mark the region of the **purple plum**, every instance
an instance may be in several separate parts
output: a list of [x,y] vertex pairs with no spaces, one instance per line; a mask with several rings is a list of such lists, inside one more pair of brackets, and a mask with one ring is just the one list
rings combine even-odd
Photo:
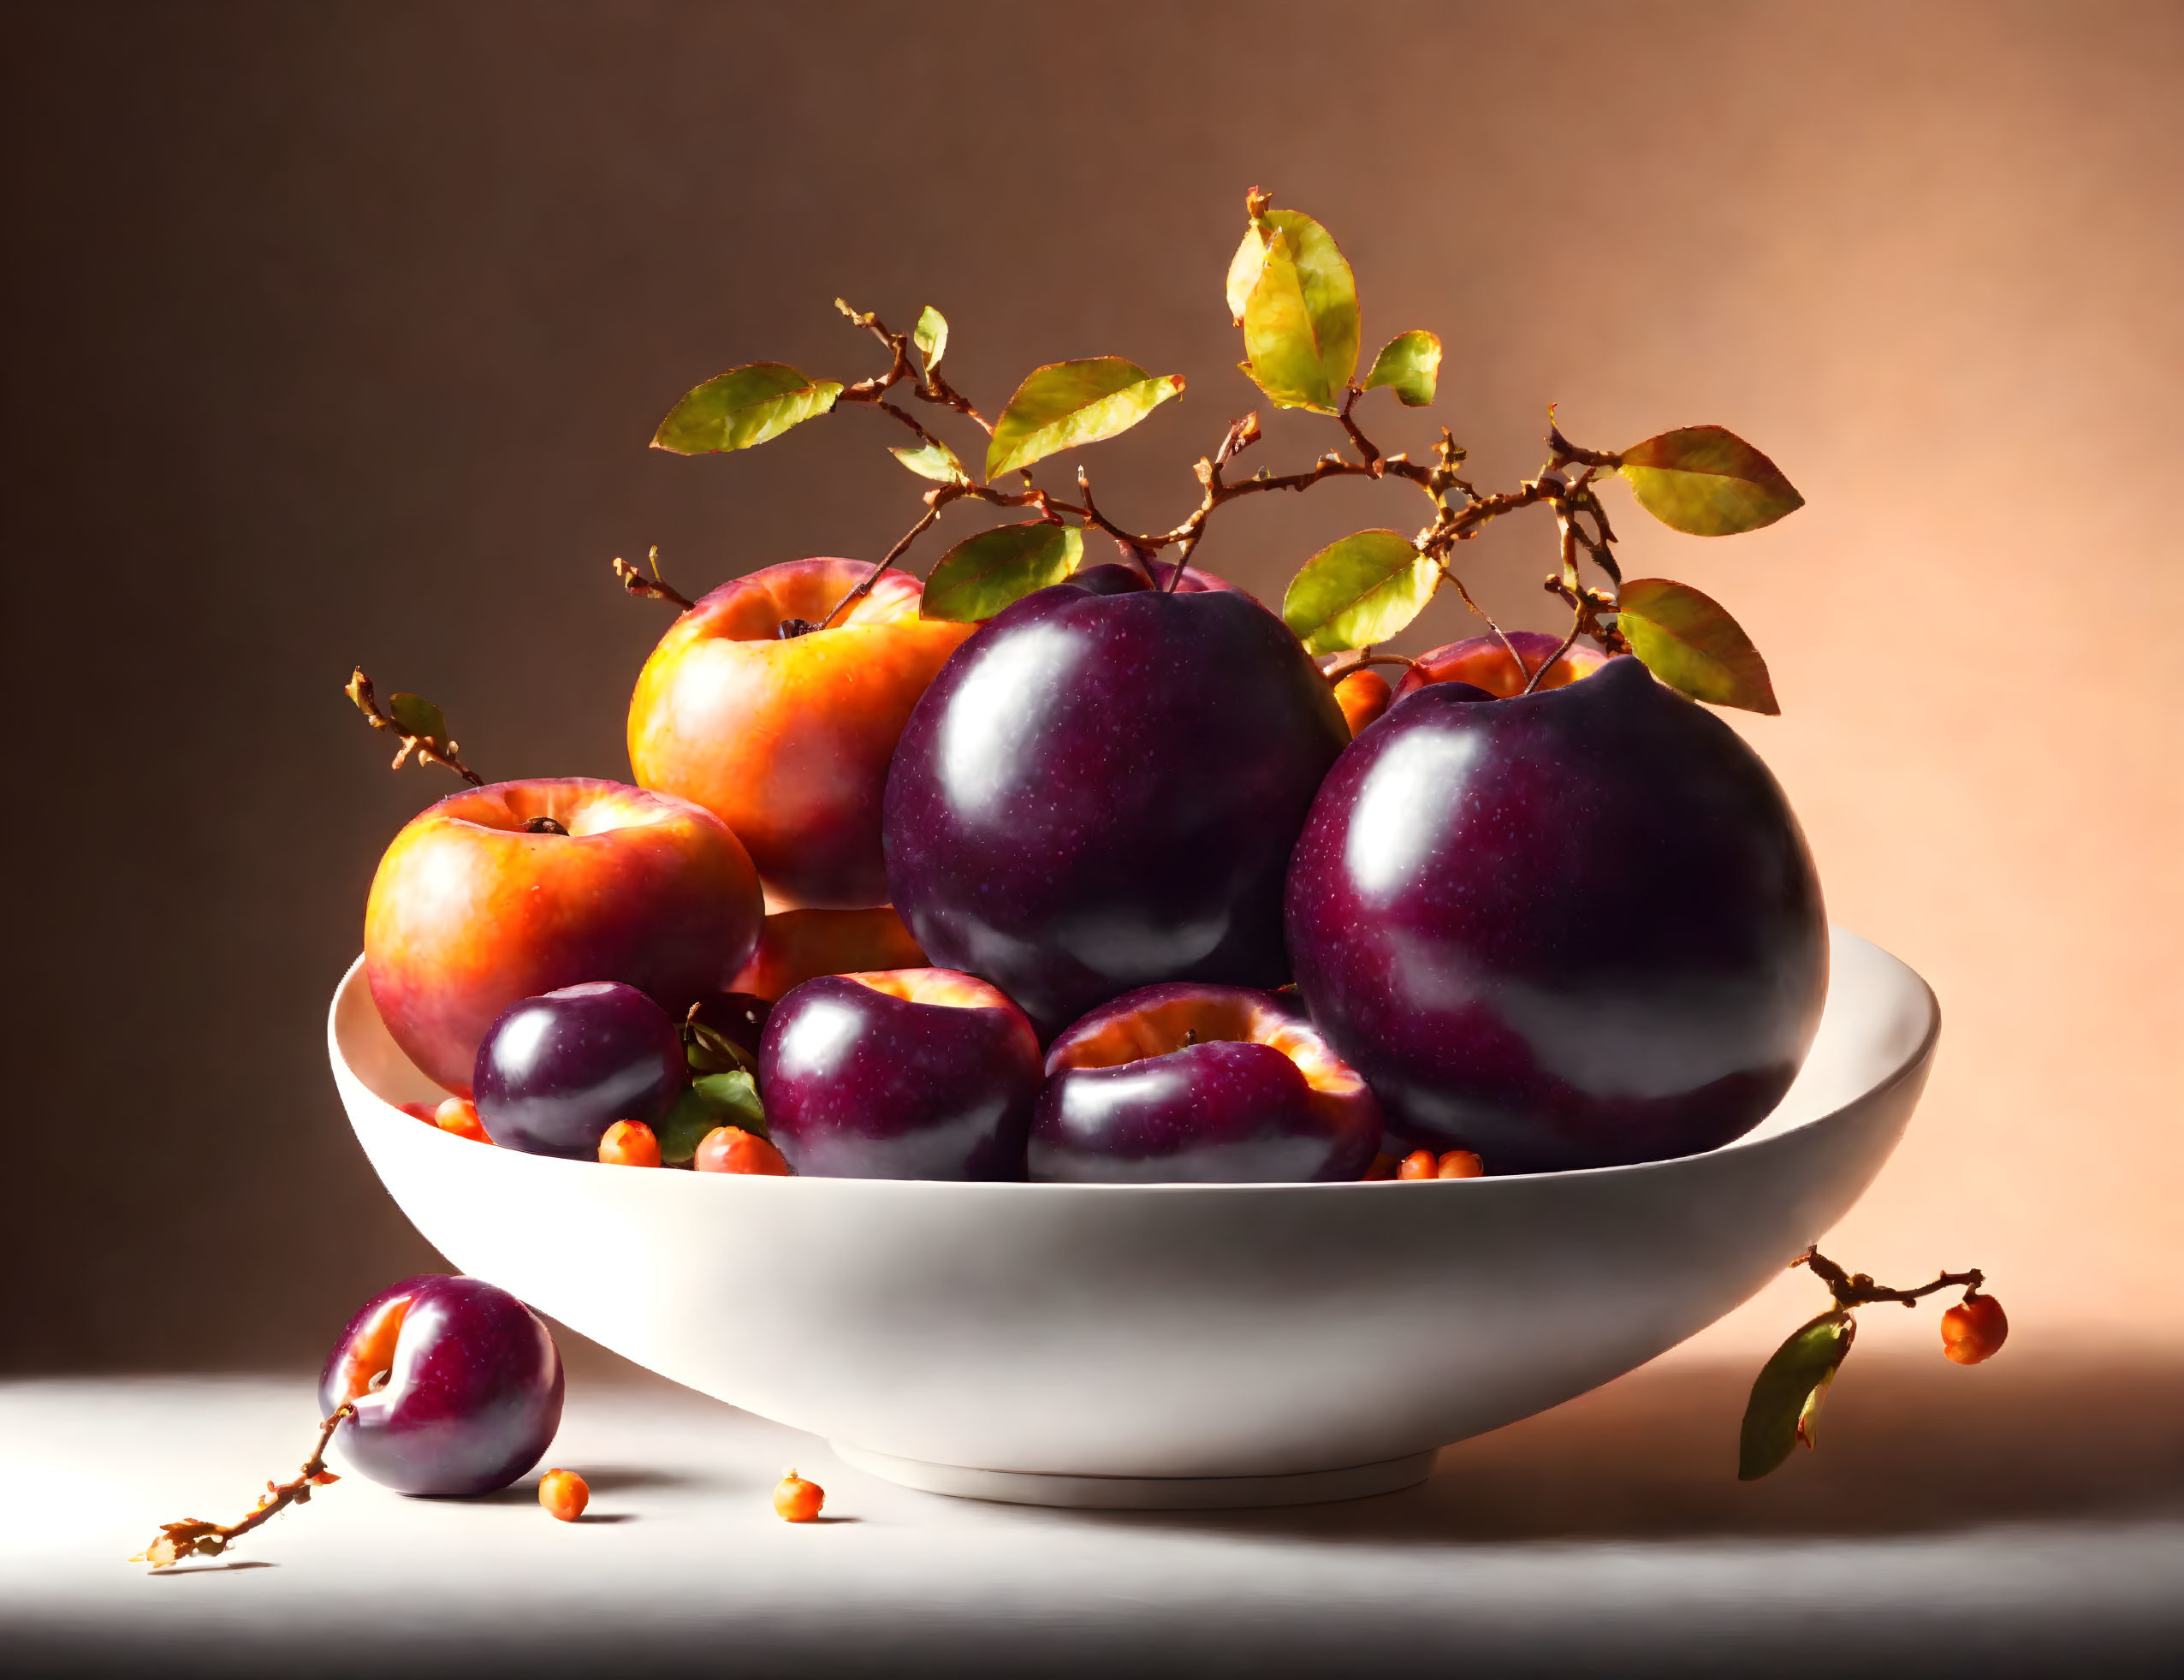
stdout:
[[573,986],[519,1001],[495,1020],[479,1047],[472,1083],[479,1119],[496,1144],[531,1153],[592,1161],[602,1133],[617,1119],[656,1122],[669,1111],[687,1080],[687,1065],[677,1026],[649,995],[626,984],[601,982]]
[[1260,990],[1192,982],[1169,982],[1140,988],[1101,1006],[1059,1036],[1050,1048],[1029,1146],[1029,1174],[1034,1180],[1107,1183],[1324,1181],[1358,1178],[1373,1157],[1383,1131],[1380,1108],[1362,1079],[1337,1057],[1295,1003]]
[[1037,1041],[1023,1012],[994,986],[968,975],[936,968],[815,977],[793,988],[772,1008],[761,1043],[759,1077],[771,1140],[797,1173],[808,1176],[932,1179],[1021,1179],[1025,1137],[1042,1072]]
[[1820,889],[1804,839],[1782,791],[1760,760],[1727,725],[1624,656],[1563,688],[1482,703],[1439,683],[1404,697],[1348,750],[1322,787],[1296,852],[1287,891],[1287,930],[1301,994],[1332,1046],[1372,1083],[1394,1133],[1435,1150],[1469,1149],[1499,1172],[1611,1166],[1700,1152],[1740,1137],[1768,1113],[1792,1082],[1815,1033],[1827,982],[1827,935]]
[[1288,977],[1279,910],[1286,861],[1319,783],[1350,738],[1326,680],[1280,620],[1241,591],[1153,591],[1134,568],[1113,565],[1024,598],[986,624],[953,654],[911,714],[888,776],[883,830],[893,902],[931,960],[990,979],[1019,1003],[1045,1039],[1095,1005],[1139,985],[1179,978],[1272,987]]
[[326,1359],[318,1396],[323,1416],[351,1404],[355,1413],[340,1424],[333,1440],[351,1467],[377,1482],[408,1494],[460,1495],[488,1492],[512,1482],[537,1463],[558,1430],[565,1391],[560,1356],[547,1326],[520,1300],[491,1284],[466,1277],[426,1274],[403,1280],[374,1298],[354,1315]]

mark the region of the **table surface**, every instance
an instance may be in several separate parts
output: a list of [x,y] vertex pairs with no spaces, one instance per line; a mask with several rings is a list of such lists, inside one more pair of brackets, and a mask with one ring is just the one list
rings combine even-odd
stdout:
[[[268,1476],[292,1475],[314,1431],[307,1379],[39,1380],[0,1385],[0,1481],[12,1518],[0,1537],[0,1671],[27,1673],[2162,1673],[2184,1652],[2184,1441],[2176,1370],[2093,1369],[1980,1384],[1880,1366],[1838,1384],[1822,1450],[1758,1486],[1739,1486],[1728,1466],[1744,1373],[1669,1364],[1493,1435],[1446,1450],[1423,1487],[1338,1505],[1250,1512],[1092,1514],[954,1500],[906,1491],[846,1468],[814,1439],[662,1384],[576,1386],[549,1462],[582,1469],[595,1490],[591,1516],[572,1527],[539,1511],[534,1479],[476,1501],[410,1500],[351,1475],[248,1538],[234,1557],[151,1574],[124,1561],[165,1519],[236,1517]],[[771,1514],[769,1489],[789,1463],[828,1487],[828,1521],[792,1527]]]

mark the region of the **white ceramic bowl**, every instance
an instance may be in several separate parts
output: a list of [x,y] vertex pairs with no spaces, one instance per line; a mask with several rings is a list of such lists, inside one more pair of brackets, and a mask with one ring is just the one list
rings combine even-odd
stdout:
[[1915,973],[1872,944],[1837,930],[1825,1014],[1808,1062],[1776,1112],[1745,1139],[1704,1155],[1632,1167],[1471,1180],[1319,1184],[1112,1186],[747,1177],[615,1168],[484,1148],[423,1125],[392,1104],[440,1095],[386,1035],[358,963],[337,990],[328,1022],[332,1067],[358,1137],[389,1190],[420,1232],[458,1267],[500,1285],[638,1364],[752,1412],[827,1436],[852,1463],[929,1490],[1040,1504],[1168,1506],[1290,1503],[1384,1491],[1422,1478],[1437,1448],[1561,1403],[1653,1357],[1745,1301],[1850,1208],[1895,1146],[1922,1088],[1939,1027],[1936,1000]]

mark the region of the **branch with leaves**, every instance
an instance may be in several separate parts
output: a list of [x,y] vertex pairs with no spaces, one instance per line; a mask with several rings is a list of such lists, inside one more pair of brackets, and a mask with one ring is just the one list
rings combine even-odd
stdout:
[[1855,1309],[1874,1303],[1898,1303],[1909,1308],[1930,1296],[1952,1287],[1963,1289],[1962,1301],[1943,1315],[1942,1334],[1944,1353],[1954,1363],[1981,1363],[2000,1349],[2008,1333],[2007,1320],[1995,1297],[1981,1293],[1985,1278],[1979,1269],[1944,1273],[1930,1283],[1907,1290],[1882,1285],[1867,1274],[1849,1273],[1813,1247],[1790,1263],[1808,1267],[1829,1286],[1833,1305],[1795,1332],[1763,1367],[1753,1386],[1740,1432],[1739,1479],[1759,1480],[1780,1467],[1797,1445],[1813,1447],[1814,1418],[1855,1337]]
[[290,1505],[307,1503],[316,1487],[339,1481],[340,1476],[324,1469],[324,1452],[341,1421],[353,1414],[354,1406],[344,1404],[323,1421],[318,1442],[297,1476],[283,1483],[269,1481],[253,1511],[235,1523],[223,1525],[193,1518],[162,1524],[159,1536],[128,1561],[147,1563],[155,1570],[170,1566],[188,1556],[218,1557],[232,1547],[234,1541],[266,1522]]
[[[1358,380],[1362,324],[1354,272],[1325,227],[1256,187],[1246,197],[1246,231],[1226,275],[1225,300],[1246,353],[1242,369],[1273,405],[1327,417],[1342,438],[1306,469],[1231,479],[1228,469],[1262,435],[1255,411],[1231,424],[1214,453],[1197,460],[1198,505],[1166,530],[1133,531],[1101,510],[1081,466],[1074,502],[1039,486],[1030,469],[1049,457],[1117,436],[1184,391],[1184,381],[1113,355],[1053,363],[1034,369],[991,422],[939,371],[950,340],[947,320],[929,306],[906,334],[837,299],[836,308],[887,351],[887,369],[852,382],[816,377],[782,363],[737,366],[689,391],[657,428],[653,446],[685,455],[745,450],[838,407],[869,406],[908,430],[915,442],[889,449],[908,471],[935,482],[920,519],[822,620],[783,626],[792,634],[830,625],[958,501],[1032,510],[1035,519],[982,531],[947,549],[929,573],[922,611],[927,618],[976,623],[1081,566],[1084,531],[1101,530],[1162,587],[1176,588],[1213,515],[1248,495],[1308,490],[1336,478],[1404,480],[1427,496],[1432,515],[1415,534],[1380,527],[1345,537],[1308,558],[1286,590],[1280,614],[1315,656],[1368,649],[1405,629],[1446,584],[1507,647],[1507,635],[1478,605],[1450,563],[1458,546],[1498,517],[1536,505],[1552,509],[1560,537],[1558,570],[1545,583],[1571,612],[1565,650],[1586,637],[1611,653],[1634,653],[1667,683],[1705,702],[1770,713],[1778,709],[1763,659],[1720,603],[1689,586],[1658,578],[1624,581],[1613,552],[1617,536],[1598,489],[1605,476],[1621,478],[1642,508],[1677,531],[1712,537],[1760,529],[1801,506],[1801,497],[1770,460],[1725,429],[1710,424],[1669,430],[1616,452],[1572,444],[1550,418],[1544,467],[1513,490],[1482,493],[1460,474],[1467,453],[1445,429],[1429,461],[1381,449],[1356,415],[1361,398],[1385,388],[1408,408],[1435,401],[1444,347],[1434,332],[1414,328],[1388,340]],[[982,484],[945,438],[893,398],[899,392],[976,424],[985,436]],[[632,592],[685,603],[680,596],[617,560],[616,574]],[[1582,581],[1582,564],[1603,574],[1605,589]],[[1173,548],[1175,562],[1156,571],[1155,557]]]
[[484,786],[484,778],[464,763],[458,755],[458,744],[450,737],[444,715],[437,705],[418,695],[400,692],[390,696],[383,711],[369,676],[358,666],[345,687],[345,693],[373,728],[394,733],[401,742],[390,767],[398,770],[413,756],[419,763],[437,764],[456,772],[472,786]]

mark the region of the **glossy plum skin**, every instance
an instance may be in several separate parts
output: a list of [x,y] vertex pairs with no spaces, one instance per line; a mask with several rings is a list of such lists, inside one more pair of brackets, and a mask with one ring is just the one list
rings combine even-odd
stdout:
[[560,989],[514,1005],[495,1021],[479,1048],[472,1080],[478,1117],[496,1144],[529,1153],[595,1160],[600,1137],[616,1119],[652,1123],[664,1117],[687,1081],[687,1065],[675,1023],[644,993],[617,982],[592,982]]
[[1171,982],[1140,988],[1103,1005],[1059,1036],[1050,1048],[1028,1150],[1029,1175],[1036,1182],[1231,1183],[1331,1181],[1358,1178],[1370,1162],[1382,1137],[1382,1111],[1362,1078],[1337,1059],[1297,1006],[1261,991],[1190,982]]
[[1090,579],[1036,592],[991,620],[951,658],[911,715],[888,779],[884,828],[892,899],[930,961],[987,977],[1022,1006],[1044,1038],[1111,996],[1155,981],[1192,978],[1272,987],[1288,977],[1279,910],[1286,860],[1317,786],[1350,737],[1326,681],[1281,621],[1241,591],[1154,593],[1128,567],[1101,566]]
[[1021,1179],[1025,1135],[1042,1072],[1036,1038],[1023,1012],[990,985],[966,976],[923,969],[815,978],[792,988],[771,1011],[761,1045],[759,1078],[772,1141],[799,1175],[906,1179]]
[[[407,1494],[472,1495],[507,1486],[537,1463],[558,1430],[563,1403],[563,1374],[557,1350],[545,1324],[514,1296],[478,1279],[429,1274],[407,1279],[378,1295],[355,1315],[329,1353],[320,1379],[318,1400],[323,1416],[350,1403],[356,1413],[339,1425],[334,1440],[348,1465],[375,1481]],[[375,1391],[370,1384],[382,1372],[388,1380]]]
[[1476,1151],[1494,1173],[1623,1164],[1699,1152],[1736,1138],[1765,1116],[1787,1089],[1811,1043],[1826,990],[1827,942],[1822,895],[1801,829],[1767,769],[1728,726],[1623,656],[1568,687],[1483,704],[1433,684],[1402,699],[1356,742],[1326,781],[1301,840],[1290,876],[1286,923],[1301,994],[1333,1047],[1373,1084],[1393,1133],[1433,1149]]

